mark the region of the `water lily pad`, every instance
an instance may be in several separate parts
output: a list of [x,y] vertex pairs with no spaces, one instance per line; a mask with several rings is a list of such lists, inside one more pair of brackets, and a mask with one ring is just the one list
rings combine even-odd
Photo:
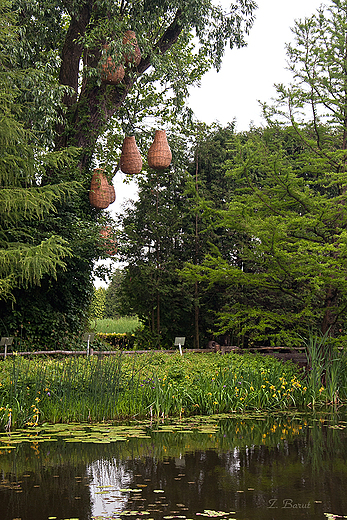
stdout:
[[208,510],[204,510],[202,513],[198,512],[195,514],[197,515],[209,517],[221,517],[227,515],[228,515],[228,513],[223,511]]
[[122,488],[124,489],[119,489],[120,492],[140,492],[143,490],[139,488],[135,489],[127,488]]

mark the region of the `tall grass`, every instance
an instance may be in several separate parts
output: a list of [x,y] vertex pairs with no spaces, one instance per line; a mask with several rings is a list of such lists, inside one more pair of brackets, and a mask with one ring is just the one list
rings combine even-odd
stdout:
[[121,317],[116,319],[107,318],[103,319],[96,319],[95,322],[93,321],[92,325],[96,332],[101,333],[131,333],[140,326],[141,323],[137,317]]
[[304,340],[306,348],[306,353],[308,364],[307,384],[308,388],[308,394],[310,397],[309,405],[315,406],[317,402],[321,404],[324,399],[326,404],[338,405],[342,399],[346,399],[347,395],[347,354],[346,350],[341,350],[329,344],[330,339],[328,333],[322,334],[316,334],[312,332],[308,335],[308,338]]
[[115,357],[101,359],[96,356],[86,358],[80,357],[57,360],[48,359],[32,360],[17,356],[5,360],[0,367],[0,425],[2,429],[31,426],[41,423],[99,421],[151,416],[180,416],[184,415],[226,413],[254,410],[281,410],[292,406],[303,407],[307,402],[306,392],[301,373],[292,363],[282,363],[276,359],[253,354],[243,355],[194,354],[176,355],[150,353],[127,356],[121,353]]
[[310,333],[308,337],[305,341],[308,364],[308,373],[307,378],[308,394],[310,397],[310,404],[315,407],[316,401],[321,402],[324,398],[326,403],[336,405],[343,399],[347,398],[347,353],[345,349],[341,351],[328,345],[330,339],[327,331],[326,335]]

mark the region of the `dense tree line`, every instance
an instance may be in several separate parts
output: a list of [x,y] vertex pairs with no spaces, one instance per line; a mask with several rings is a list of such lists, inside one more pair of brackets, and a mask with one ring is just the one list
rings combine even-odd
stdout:
[[[138,254],[142,250],[142,260],[128,249],[129,266],[126,271],[135,301],[132,307],[139,309],[136,283],[145,286],[148,299],[144,299],[140,316],[144,319],[147,311],[151,309],[152,325],[147,312],[147,321],[149,329],[172,335],[178,329],[205,333],[209,330],[239,336],[244,343],[287,345],[299,344],[310,331],[324,334],[343,342],[345,335],[345,315],[347,306],[346,215],[345,211],[347,140],[346,63],[347,1],[333,0],[328,8],[322,8],[309,18],[297,21],[294,28],[295,44],[288,46],[289,65],[293,73],[293,83],[288,87],[277,85],[278,97],[272,106],[262,105],[268,127],[235,135],[231,133],[215,158],[210,143],[217,136],[212,132],[202,138],[199,152],[193,157],[181,190],[171,202],[166,201],[170,179],[147,179],[139,201],[123,221],[123,229]],[[137,249],[136,244],[141,234],[132,240],[127,225],[135,233],[136,227],[130,224],[144,217],[148,206],[152,208],[148,239]],[[159,313],[160,303],[165,310],[164,315],[171,316],[166,331],[162,321],[155,326],[155,311]],[[162,240],[168,253],[162,259],[157,255]],[[163,209],[159,220],[156,212],[158,197],[162,198]],[[176,240],[181,246],[175,256]],[[183,218],[187,219],[184,226],[179,225]],[[148,260],[152,253],[152,265]],[[177,327],[178,315],[181,325]]]
[[[277,98],[272,105],[263,104],[266,127],[236,134],[232,123],[227,127],[197,125],[184,104],[188,86],[197,82],[210,65],[219,66],[225,43],[240,47],[252,21],[253,1],[238,1],[228,15],[209,1],[199,2],[122,2],[89,0],[73,2],[0,1],[5,30],[1,33],[0,106],[3,122],[0,132],[1,159],[0,168],[0,221],[1,327],[7,335],[21,328],[25,336],[44,338],[51,329],[70,335],[79,333],[85,325],[93,289],[92,269],[97,259],[109,256],[99,236],[102,227],[119,228],[117,258],[127,264],[121,274],[117,272],[106,294],[105,309],[108,313],[137,314],[144,323],[147,345],[171,345],[175,336],[187,336],[188,346],[203,347],[213,336],[226,335],[233,344],[297,344],[311,329],[343,342],[347,302],[346,251],[347,66],[347,0],[336,0],[294,26],[295,44],[288,46],[288,62],[294,78],[290,86],[277,85]],[[117,168],[123,136],[135,134],[144,159],[153,135],[148,120],[167,128],[174,161],[166,171],[152,171],[146,164],[138,178],[139,198],[113,221],[107,213],[90,207],[88,196],[92,171],[97,166],[104,168],[110,183]],[[123,61],[129,48],[122,38],[127,29],[135,30],[142,56],[138,64]],[[103,66],[110,58],[116,66],[124,66],[124,79],[115,86],[102,81]],[[194,52],[193,35],[200,40],[199,52]]]
[[[203,73],[212,66],[219,68],[225,45],[239,47],[245,44],[244,36],[252,25],[255,3],[251,0],[238,0],[226,11],[209,0],[197,1],[137,1],[91,0],[73,1],[1,0],[1,9],[11,16],[12,35],[4,34],[1,41],[2,63],[22,111],[11,118],[28,133],[29,157],[22,156],[17,165],[21,172],[14,183],[23,188],[29,186],[46,194],[47,208],[55,211],[39,221],[41,210],[29,221],[29,203],[26,208],[25,232],[14,237],[11,218],[3,225],[0,246],[3,257],[11,253],[14,258],[13,243],[23,243],[23,238],[33,246],[44,245],[53,256],[44,269],[36,269],[40,274],[38,278],[30,274],[12,284],[13,275],[8,267],[2,268],[1,276],[7,280],[0,302],[1,332],[10,335],[21,329],[23,335],[47,344],[53,330],[67,336],[80,333],[86,323],[90,301],[93,291],[93,270],[96,260],[108,256],[100,240],[100,231],[104,225],[114,225],[107,213],[90,207],[88,197],[93,169],[98,166],[104,169],[110,183],[118,167],[121,144],[125,135],[136,135],[143,155],[153,134],[147,120],[153,121],[160,127],[172,120],[189,122],[190,114],[185,108],[184,101],[189,86],[199,81]],[[125,75],[117,84],[109,84],[102,79],[106,66],[111,61],[113,68],[122,67]],[[139,64],[134,61],[135,46],[123,37],[128,29],[135,32],[141,55]],[[38,164],[28,179],[23,165],[32,156]],[[73,195],[67,199],[63,185],[72,182],[77,183]],[[3,198],[11,184],[1,171],[1,190]],[[12,140],[18,156],[21,152],[22,138],[17,136]],[[193,37],[199,42],[198,51],[194,45]]]

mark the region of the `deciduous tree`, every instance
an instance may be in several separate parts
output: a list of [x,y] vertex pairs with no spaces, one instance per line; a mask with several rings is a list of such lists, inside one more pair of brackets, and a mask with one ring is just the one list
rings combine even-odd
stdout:
[[247,299],[234,295],[234,301],[221,316],[221,324],[226,328],[240,327],[249,337],[263,341],[267,339],[283,344],[299,340],[297,333],[305,333],[310,326],[336,337],[345,335],[345,315],[347,304],[346,212],[347,80],[346,58],[347,54],[347,2],[343,0],[332,0],[328,7],[319,9],[312,17],[296,22],[294,29],[295,44],[288,46],[289,67],[293,74],[293,82],[289,87],[277,85],[278,97],[272,105],[263,104],[269,128],[262,131],[253,131],[235,141],[233,161],[229,163],[230,174],[235,180],[237,187],[228,210],[221,218],[225,230],[234,230],[244,234],[245,241],[238,253],[242,259],[242,265],[227,261],[221,256],[210,255],[199,270],[199,276],[213,283],[225,279],[230,285],[230,291],[247,295]]
[[[75,0],[68,2],[61,0],[13,0],[12,9],[18,13],[19,40],[14,46],[9,43],[6,47],[12,69],[18,68],[36,71],[15,80],[26,117],[25,126],[35,133],[34,144],[49,151],[62,152],[72,146],[79,149],[77,168],[63,168],[52,163],[46,164],[40,177],[41,187],[74,179],[82,184],[84,192],[74,198],[72,205],[61,204],[54,219],[46,218],[42,225],[34,224],[36,236],[59,234],[68,242],[72,255],[67,261],[67,271],[57,270],[57,283],[50,277],[44,278],[40,294],[35,290],[17,291],[15,312],[9,307],[1,309],[8,330],[15,330],[18,326],[36,323],[40,334],[52,327],[78,332],[83,325],[92,291],[92,271],[95,260],[102,256],[102,250],[99,246],[99,229],[105,223],[99,212],[89,207],[88,194],[93,167],[102,164],[111,180],[119,158],[120,144],[125,131],[134,131],[145,116],[152,116],[154,104],[163,109],[161,122],[183,108],[183,100],[189,85],[198,82],[203,72],[212,64],[219,67],[226,43],[238,47],[244,45],[244,35],[252,25],[255,3],[251,0],[236,0],[226,12],[209,0],[180,2],[154,1]],[[110,58],[115,67],[123,66],[125,70],[124,78],[114,86],[103,82],[103,67]],[[142,55],[139,65],[133,62],[134,45],[124,42],[124,32],[134,30]],[[192,35],[198,39],[197,52],[192,45]]]

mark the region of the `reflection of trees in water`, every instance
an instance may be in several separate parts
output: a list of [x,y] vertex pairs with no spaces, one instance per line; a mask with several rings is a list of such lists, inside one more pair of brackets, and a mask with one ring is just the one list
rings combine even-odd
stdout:
[[[93,514],[99,514],[104,508],[104,504],[105,496],[98,494],[102,486],[111,486],[117,489],[129,488],[133,479],[133,475],[132,472],[126,469],[126,462],[114,458],[110,460],[98,459],[87,465],[86,472],[90,480],[90,492],[93,510]],[[115,495],[113,493],[112,500],[112,510],[121,512],[122,510],[127,509],[127,494]]]
[[[23,477],[23,469],[15,473],[2,474],[3,482],[15,483],[20,482],[20,493],[5,489],[0,491],[0,502],[1,520],[11,520],[15,518],[21,518],[27,520],[37,520],[57,516],[57,518],[90,518],[91,514],[90,494],[84,464],[73,465],[65,464],[54,467],[44,465],[42,458],[35,472],[28,470],[31,477]],[[76,480],[76,476],[82,477]]]
[[[23,480],[23,492],[17,494],[10,490],[0,491],[0,511],[9,511],[6,519],[21,518],[36,520],[41,516],[30,516],[33,497],[40,496],[34,509],[46,518],[54,515],[54,507],[61,507],[58,518],[90,518],[97,485],[111,485],[117,488],[134,488],[140,483],[147,483],[142,489],[142,497],[166,511],[178,509],[176,504],[184,504],[192,513],[204,509],[251,511],[255,509],[266,512],[269,500],[309,496],[311,501],[324,499],[334,512],[344,515],[347,511],[347,496],[342,493],[347,478],[346,449],[347,438],[344,431],[329,428],[327,422],[320,421],[318,416],[291,418],[270,416],[257,421],[239,419],[223,421],[216,433],[202,434],[195,433],[185,434],[177,432],[153,433],[151,438],[131,438],[127,441],[108,444],[70,443],[41,443],[36,451],[27,444],[20,445],[13,453],[0,457],[3,479],[10,481]],[[114,509],[138,509],[139,502],[134,501],[131,492],[114,499]],[[164,489],[165,495],[154,495],[154,489]],[[338,424],[338,417],[330,417],[329,424]],[[30,473],[31,477],[26,482],[22,473]]]

